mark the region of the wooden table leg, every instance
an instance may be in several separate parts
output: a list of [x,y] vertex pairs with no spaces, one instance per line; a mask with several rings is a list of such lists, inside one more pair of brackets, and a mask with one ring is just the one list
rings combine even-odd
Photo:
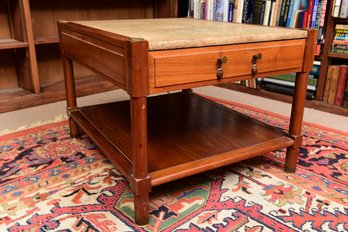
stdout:
[[148,209],[149,199],[149,194],[151,187],[150,179],[148,175],[147,145],[147,106],[146,97],[131,97],[130,101],[131,103],[131,143],[133,167],[133,176],[134,180],[132,184],[133,191],[134,195],[134,201],[135,223],[139,225],[144,225],[148,223],[149,219]]
[[306,101],[306,96],[308,77],[309,72],[305,72],[296,74],[296,79],[294,91],[294,95],[292,105],[291,117],[290,119],[289,134],[293,137],[294,141],[294,145],[287,148],[286,154],[285,167],[285,171],[290,172],[295,172],[297,163],[299,150],[302,143],[302,136],[301,131],[303,118],[305,99]]
[[73,66],[72,60],[63,55],[62,57],[65,79],[66,98],[67,102],[67,111],[69,118],[70,135],[73,139],[74,138],[78,137],[79,131],[78,125],[73,121],[70,116],[70,112],[71,110],[75,110],[77,108],[76,95],[74,79]]

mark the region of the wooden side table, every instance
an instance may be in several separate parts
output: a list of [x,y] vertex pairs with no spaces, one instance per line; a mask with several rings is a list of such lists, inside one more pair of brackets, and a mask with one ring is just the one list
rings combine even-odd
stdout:
[[[134,195],[135,223],[146,224],[149,218],[148,211],[149,193],[152,187],[178,179],[226,165],[281,148],[287,148],[285,170],[291,172],[295,171],[299,149],[302,141],[301,129],[308,74],[312,66],[317,32],[313,30],[301,30],[196,20],[192,19],[147,19],[137,20],[79,21],[72,22],[62,21],[58,23],[60,42],[65,74],[66,92],[71,137],[77,137],[81,128],[90,137],[125,177],[131,185]],[[190,89],[194,87],[258,78],[289,72],[297,72],[289,132],[287,133],[247,117],[194,94]],[[81,64],[123,89],[130,95],[131,100],[85,107],[77,107],[72,61]],[[175,90],[184,90],[180,92],[151,96],[156,93],[162,93]]]

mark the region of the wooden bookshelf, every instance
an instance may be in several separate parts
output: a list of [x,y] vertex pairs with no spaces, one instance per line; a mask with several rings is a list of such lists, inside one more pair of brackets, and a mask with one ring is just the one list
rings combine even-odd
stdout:
[[[58,19],[75,20],[97,20],[165,17],[178,17],[178,0],[146,0],[142,1],[136,0],[122,1],[106,0],[92,1],[76,0],[72,1],[64,0],[58,1],[34,0],[5,0],[0,2],[0,73],[1,77],[0,84],[0,112],[4,112],[52,102],[64,99],[65,95],[64,91],[62,62],[59,50],[57,31],[57,23]],[[90,72],[76,64],[75,73],[78,81],[82,82],[89,86],[87,91],[81,91],[82,95],[100,92],[97,88],[87,82],[93,80]]]
[[[324,96],[326,78],[327,74],[328,66],[334,64],[346,63],[348,59],[348,55],[331,52],[331,47],[335,32],[335,28],[336,24],[348,24],[348,19],[332,17],[332,12],[334,0],[328,0],[328,5],[327,9],[325,25],[326,25],[325,32],[325,42],[323,47],[323,51],[321,57],[321,62],[320,73],[318,81],[316,97],[316,101],[322,101]],[[344,111],[348,111],[347,109],[343,109]]]

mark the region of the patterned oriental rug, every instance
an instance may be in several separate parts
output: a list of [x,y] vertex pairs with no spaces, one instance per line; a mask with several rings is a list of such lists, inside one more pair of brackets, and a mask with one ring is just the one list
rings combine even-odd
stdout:
[[[87,136],[74,140],[69,138],[67,122],[63,121],[6,135],[0,136],[0,231],[153,231],[203,232],[224,231],[348,231],[348,134],[306,123],[303,127],[305,137],[300,153],[297,171],[293,174],[285,173],[283,169],[285,150],[280,150],[238,163],[156,187],[152,190],[150,198],[150,223],[144,227],[138,227],[133,222],[133,196],[128,183],[103,155]],[[284,117],[230,102],[215,99],[226,106],[285,130],[288,126],[288,119]]]

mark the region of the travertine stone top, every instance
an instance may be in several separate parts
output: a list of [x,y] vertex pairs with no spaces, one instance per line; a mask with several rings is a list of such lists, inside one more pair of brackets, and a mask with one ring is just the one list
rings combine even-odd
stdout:
[[303,30],[275,27],[270,27],[254,25],[211,21],[186,18],[169,18],[167,19],[141,19],[119,20],[78,21],[73,21],[76,23],[133,38],[143,38],[149,42],[149,50],[159,50],[183,48],[233,44],[255,42],[269,41],[289,39],[306,38],[308,32]]

